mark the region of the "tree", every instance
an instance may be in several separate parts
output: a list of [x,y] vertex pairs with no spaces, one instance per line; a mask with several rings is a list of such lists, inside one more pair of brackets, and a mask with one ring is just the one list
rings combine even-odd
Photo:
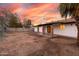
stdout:
[[0,37],[3,37],[4,33],[5,24],[4,21],[4,17],[2,16],[0,16]]
[[29,28],[30,28],[32,24],[31,25],[31,20],[24,20],[24,27]]
[[17,21],[19,20],[15,14],[12,14],[10,17],[9,23],[9,27],[15,27],[13,28],[22,27],[22,24],[19,22]]
[[78,32],[77,35],[77,44],[79,47],[79,3],[61,3],[59,6],[59,8],[61,16],[67,18],[68,15],[75,19]]
[[16,19],[15,15],[12,14],[10,17],[9,23],[9,27],[16,27],[17,23],[17,19],[16,21],[17,17]]
[[[4,19],[3,23],[4,27],[4,31],[6,32],[8,27],[8,21],[10,20],[10,16],[12,13],[7,9],[4,8],[0,10],[1,17],[5,18]],[[2,22],[2,21],[1,20],[1,22]]]

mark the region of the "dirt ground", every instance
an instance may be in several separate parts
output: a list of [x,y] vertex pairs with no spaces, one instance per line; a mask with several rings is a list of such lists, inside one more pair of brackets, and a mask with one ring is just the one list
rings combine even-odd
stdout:
[[38,35],[34,33],[26,31],[27,32],[14,32],[6,33],[5,37],[3,38],[5,39],[0,40],[0,55],[3,56],[74,56],[72,55],[77,56],[79,55],[79,47],[77,46],[76,45],[76,39],[71,39],[59,37],[55,38],[46,37],[44,36]]

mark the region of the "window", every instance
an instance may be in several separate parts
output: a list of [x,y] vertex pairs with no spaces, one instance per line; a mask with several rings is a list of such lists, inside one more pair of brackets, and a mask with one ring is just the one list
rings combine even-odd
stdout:
[[59,26],[59,29],[64,30],[65,26],[66,25],[62,24]]
[[47,26],[47,32],[50,33],[51,33],[51,26]]

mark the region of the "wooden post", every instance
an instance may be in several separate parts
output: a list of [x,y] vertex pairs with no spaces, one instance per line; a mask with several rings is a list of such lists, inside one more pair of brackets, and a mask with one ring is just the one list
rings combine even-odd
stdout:
[[45,33],[45,26],[43,26],[42,31],[44,35]]
[[39,32],[39,25],[37,28],[37,32]]
[[34,32],[35,28],[33,26],[32,28],[32,32]]
[[46,25],[46,32],[48,35],[48,29]]
[[51,30],[52,33],[51,34],[53,39],[53,25],[51,25],[51,28],[52,32]]

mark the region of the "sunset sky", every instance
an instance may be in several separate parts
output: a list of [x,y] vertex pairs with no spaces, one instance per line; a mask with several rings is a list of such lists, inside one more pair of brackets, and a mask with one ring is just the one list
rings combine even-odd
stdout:
[[14,4],[16,3],[11,4],[13,3],[6,4],[2,3],[4,4],[0,4],[0,8],[3,8],[1,7],[8,9],[13,13],[17,13],[21,20],[22,22],[24,18],[32,19],[31,20],[34,25],[35,25],[48,22],[59,20],[61,19],[61,16],[60,16],[58,8],[59,4],[53,3],[48,3],[50,4],[44,3],[22,3],[24,4],[20,3],[16,4],[18,3]]

